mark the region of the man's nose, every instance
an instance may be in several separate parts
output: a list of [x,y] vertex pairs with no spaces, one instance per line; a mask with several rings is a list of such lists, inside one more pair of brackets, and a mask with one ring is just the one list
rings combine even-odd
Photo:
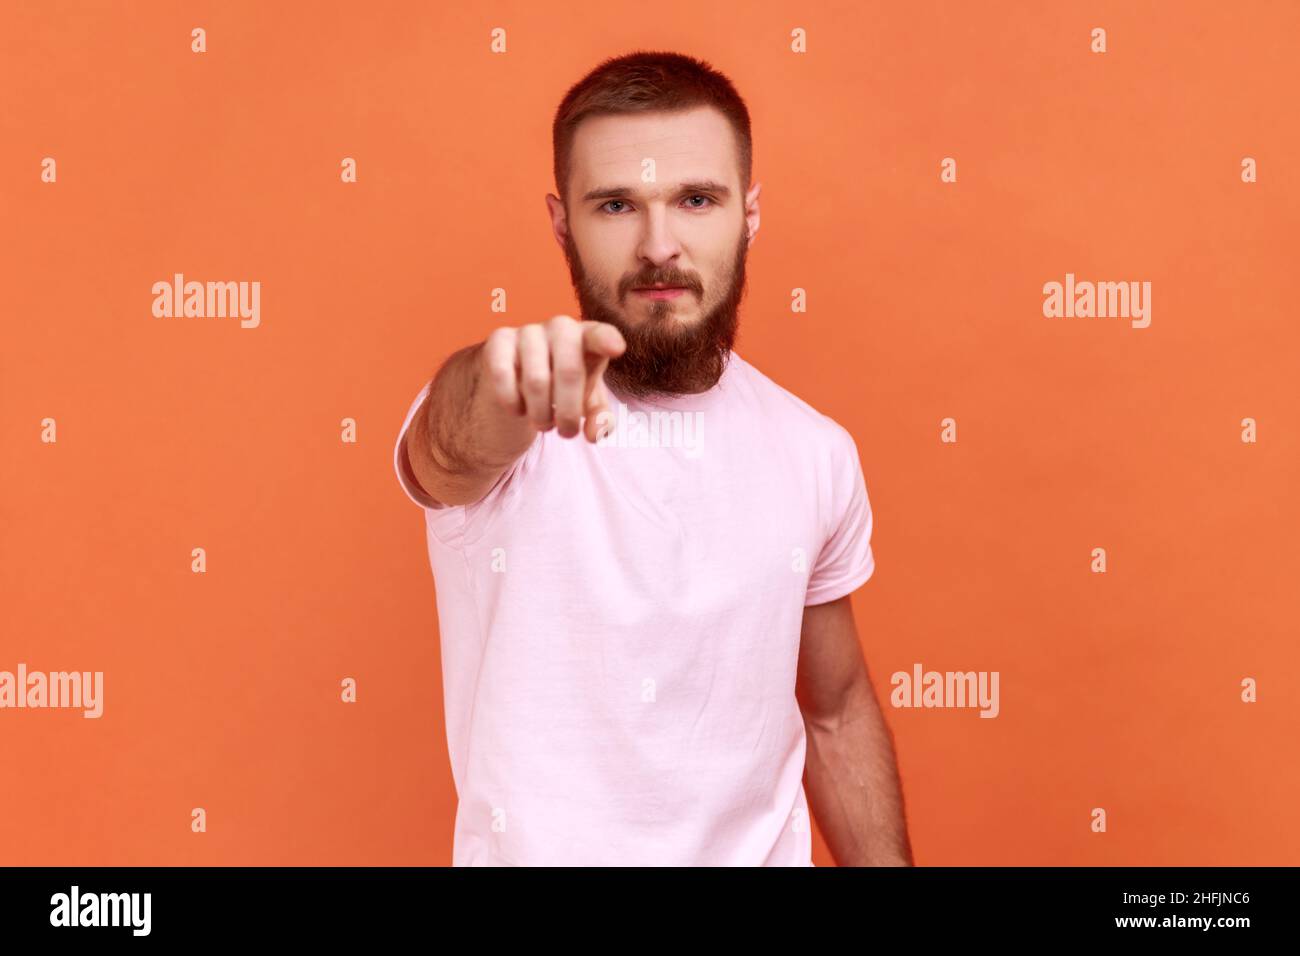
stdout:
[[638,253],[656,266],[664,266],[680,253],[680,245],[673,232],[667,209],[661,204],[651,204],[645,220],[645,226]]

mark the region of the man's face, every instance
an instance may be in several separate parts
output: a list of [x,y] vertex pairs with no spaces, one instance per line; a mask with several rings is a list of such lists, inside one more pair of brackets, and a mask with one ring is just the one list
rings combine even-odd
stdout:
[[[623,355],[611,361],[605,379],[613,389],[635,395],[700,393],[716,384],[735,339],[739,305],[745,289],[745,258],[758,224],[757,184],[747,196],[742,192],[734,134],[724,115],[710,107],[672,113],[660,112],[591,117],[576,130],[571,157],[568,203],[547,196],[557,237],[564,249],[583,319],[609,322],[620,330],[628,345]],[[654,182],[641,179],[652,159]],[[656,285],[671,287],[666,292],[642,291]]]

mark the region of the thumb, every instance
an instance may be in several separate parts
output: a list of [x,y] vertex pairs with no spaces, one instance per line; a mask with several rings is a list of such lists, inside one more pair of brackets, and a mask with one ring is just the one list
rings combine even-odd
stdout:
[[593,384],[589,384],[589,393],[584,404],[584,435],[593,443],[608,433],[613,428],[613,416],[609,406],[609,396],[602,378],[596,377]]

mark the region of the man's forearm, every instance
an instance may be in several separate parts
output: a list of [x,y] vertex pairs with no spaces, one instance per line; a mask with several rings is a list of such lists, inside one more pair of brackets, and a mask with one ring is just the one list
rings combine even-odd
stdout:
[[812,812],[838,865],[845,866],[909,866],[913,863],[892,739],[869,680],[864,674],[851,695],[843,712],[833,720],[818,721],[805,718],[807,737],[805,788]]
[[448,358],[433,379],[427,397],[412,420],[407,439],[407,451],[412,470],[426,491],[445,504],[467,504],[481,499],[509,465],[523,452],[536,434],[526,418],[511,416],[495,405],[478,360],[483,344],[479,343],[460,350]]

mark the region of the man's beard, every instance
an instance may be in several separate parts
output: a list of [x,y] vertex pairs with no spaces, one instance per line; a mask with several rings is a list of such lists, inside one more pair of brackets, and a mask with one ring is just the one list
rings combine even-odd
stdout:
[[686,289],[677,299],[650,300],[649,314],[637,325],[629,325],[622,315],[607,308],[600,288],[592,282],[584,270],[571,234],[566,235],[565,252],[583,320],[604,321],[618,328],[627,345],[623,354],[610,360],[604,380],[614,390],[634,397],[691,395],[713,388],[723,373],[737,333],[739,307],[746,285],[747,236],[742,228],[730,275],[720,279],[729,284],[720,302],[692,324],[682,325],[676,317],[677,301],[690,294],[702,301],[703,288],[698,274],[683,272],[673,267],[658,271],[652,267],[622,279],[614,293],[624,304],[637,293],[630,291],[635,287],[662,284],[680,286]]

